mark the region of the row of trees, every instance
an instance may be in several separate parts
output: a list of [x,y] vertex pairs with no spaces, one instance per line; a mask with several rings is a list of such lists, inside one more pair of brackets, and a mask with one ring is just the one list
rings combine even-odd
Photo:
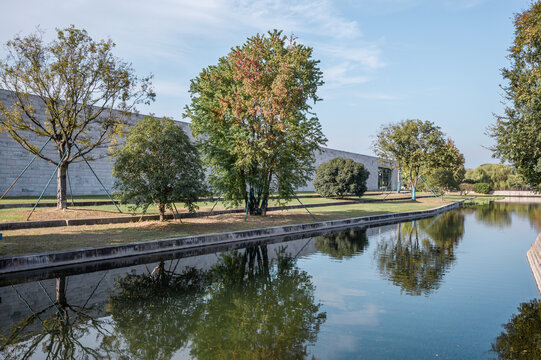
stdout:
[[[312,59],[312,49],[276,30],[249,38],[246,43],[233,49],[215,65],[205,68],[192,82],[190,88],[191,104],[186,107],[184,117],[190,119],[204,165],[211,171],[208,180],[213,190],[229,204],[238,205],[243,202],[253,214],[265,214],[270,193],[277,192],[282,203],[291,199],[296,188],[306,185],[314,169],[314,154],[326,141],[317,117],[311,110],[310,102],[320,101],[315,91],[323,83],[318,61]],[[0,103],[0,131],[6,132],[25,149],[57,166],[58,209],[66,209],[66,175],[69,164],[85,159],[92,161],[91,150],[111,146],[116,146],[136,105],[152,101],[155,95],[151,86],[151,76],[137,79],[131,66],[111,54],[115,45],[111,40],[95,42],[85,31],[72,27],[57,31],[57,39],[49,43],[44,42],[41,33],[15,38],[7,43],[8,55],[0,64],[0,87],[11,90],[14,98],[11,106]],[[116,158],[114,174],[124,199],[146,208],[149,201],[157,204],[162,215],[165,208],[176,201],[183,201],[191,211],[197,198],[204,193],[203,174],[196,152],[180,129],[175,127],[170,120],[145,119],[130,132],[122,149],[113,152]],[[53,141],[58,152],[58,158],[46,156],[33,141],[36,135]]]
[[515,169],[510,166],[502,164],[484,164],[474,169],[467,169],[464,182],[473,184],[480,183],[487,183],[494,189],[500,190],[507,189],[514,189],[526,187],[521,178],[517,173]]
[[[172,207],[175,202],[184,202],[189,210],[194,210],[198,196],[208,193],[203,181],[203,165],[210,170],[208,181],[213,191],[229,205],[245,205],[251,214],[265,214],[270,193],[278,193],[280,202],[285,203],[294,196],[296,188],[306,185],[314,170],[314,154],[326,141],[317,117],[311,110],[310,102],[318,102],[317,89],[323,83],[318,61],[312,59],[312,49],[296,42],[296,38],[283,36],[280,30],[254,36],[219,60],[217,65],[206,67],[190,84],[191,103],[185,108],[184,117],[189,118],[202,161],[198,157],[198,152],[181,129],[169,119],[146,118],[131,128],[122,147],[117,147],[119,137],[124,134],[131,113],[137,104],[151,102],[154,98],[150,76],[141,79],[136,77],[130,65],[113,56],[112,51],[115,45],[111,40],[95,42],[85,31],[72,27],[57,31],[57,39],[49,43],[44,42],[41,33],[15,38],[6,44],[10,54],[0,64],[0,85],[13,92],[14,100],[11,106],[0,104],[0,128],[31,153],[57,165],[58,209],[66,208],[66,175],[69,164],[80,160],[92,160],[91,150],[110,146],[115,159],[113,174],[123,202],[130,202],[146,211],[150,203],[156,204],[162,217],[167,207]],[[380,136],[379,155],[396,161],[403,172],[409,174],[413,189],[422,170],[432,171],[438,179],[446,176],[454,182],[457,170],[448,166],[464,160],[451,141],[444,142],[438,127],[431,123],[412,120],[399,124],[405,131],[398,134],[396,126],[386,127]],[[323,179],[333,175],[333,170],[324,175],[322,168],[314,184],[323,195],[340,196],[347,194],[362,195],[366,189],[367,172],[361,165],[342,160],[339,165],[341,172],[352,170],[352,174],[338,176],[339,180],[351,180],[349,185],[340,184],[340,188]],[[55,143],[59,158],[46,156],[32,140],[36,136],[49,138]],[[402,142],[417,140],[410,137],[420,136],[423,142],[408,159],[403,156]],[[388,144],[394,143],[395,148],[382,146],[384,137]],[[418,157],[413,164],[411,156]]]
[[[190,87],[191,103],[185,108],[184,117],[190,119],[203,164],[210,171],[208,181],[213,191],[231,205],[245,204],[251,214],[265,214],[270,193],[277,193],[282,204],[294,197],[295,189],[306,185],[314,170],[314,153],[327,142],[310,104],[318,102],[317,88],[323,84],[322,75],[311,49],[276,30],[263,35],[256,35],[218,60],[218,64],[207,67],[192,81]],[[154,100],[150,76],[138,79],[132,67],[112,54],[113,41],[95,41],[84,31],[72,26],[57,32],[57,38],[48,44],[44,42],[41,33],[15,38],[7,43],[8,56],[0,62],[0,86],[11,91],[14,98],[11,106],[0,103],[0,128],[31,153],[57,165],[58,209],[66,208],[66,175],[69,163],[93,159],[91,152],[97,148],[115,147],[137,105]],[[190,145],[185,134],[169,120],[152,121],[147,119],[133,129],[124,148],[114,151],[117,161],[113,175],[119,179],[117,186],[124,194],[123,199],[147,208],[148,199],[157,204],[162,215],[166,207],[176,201],[182,201],[193,211],[197,197],[205,192],[202,167],[197,158],[197,150]],[[525,84],[522,78],[535,75],[526,59],[536,60],[537,34],[528,30],[536,25],[541,5],[534,3],[531,9],[515,17],[516,39],[511,51],[512,68],[503,71],[510,84],[505,90],[511,104],[491,132],[499,141],[494,153],[514,163],[517,173],[529,184],[538,184],[539,143],[527,137],[541,134],[536,114],[536,87]],[[442,190],[456,189],[465,177],[464,157],[449,138],[433,122],[411,119],[382,127],[372,147],[377,155],[397,167],[414,195],[420,180]],[[57,159],[44,154],[33,141],[36,135],[53,141],[58,153]],[[360,188],[335,189],[337,194],[362,194],[366,189]],[[490,176],[487,168],[472,172],[472,179]],[[169,167],[162,174],[156,170],[159,164]],[[503,180],[492,180],[492,187],[500,187]],[[521,183],[515,175],[509,182]],[[497,178],[502,167],[495,166]],[[159,184],[149,190],[148,184]],[[520,147],[528,141],[528,148]],[[359,173],[360,179],[368,175]]]

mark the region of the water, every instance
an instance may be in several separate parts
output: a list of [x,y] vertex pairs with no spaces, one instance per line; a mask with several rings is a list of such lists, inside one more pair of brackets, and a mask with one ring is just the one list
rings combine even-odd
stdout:
[[539,345],[530,341],[541,334],[541,308],[536,300],[539,296],[526,257],[526,252],[541,230],[541,205],[495,203],[475,208],[459,209],[427,219],[276,243],[259,244],[252,247],[176,259],[173,255],[153,258],[151,263],[122,267],[112,264],[102,266],[103,270],[73,275],[74,270],[47,274],[32,274],[22,278],[0,278],[0,325],[2,347],[0,354],[8,359],[79,358],[148,359],[255,359],[259,358],[382,359],[467,359],[514,358],[509,349],[520,349],[518,358],[533,359],[540,356]]

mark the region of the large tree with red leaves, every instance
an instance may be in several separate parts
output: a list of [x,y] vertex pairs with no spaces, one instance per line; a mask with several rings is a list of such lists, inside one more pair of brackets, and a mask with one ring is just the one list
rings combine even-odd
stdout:
[[205,161],[211,170],[209,180],[216,192],[223,196],[226,201],[235,205],[244,202],[251,214],[265,214],[269,193],[278,192],[282,202],[291,199],[296,189],[306,184],[314,170],[314,154],[326,141],[318,119],[312,111],[310,103],[320,101],[315,90],[323,84],[322,74],[318,66],[319,61],[312,59],[312,49],[296,42],[295,38],[283,36],[282,32],[275,30],[267,34],[251,37],[241,46],[232,49],[228,55],[219,59],[218,64],[206,68],[190,83],[191,104],[187,106],[184,116],[191,119],[193,134],[197,138]]

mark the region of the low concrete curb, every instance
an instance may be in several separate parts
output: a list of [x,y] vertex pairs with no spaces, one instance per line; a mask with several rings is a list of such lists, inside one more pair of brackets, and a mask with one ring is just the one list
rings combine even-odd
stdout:
[[535,241],[530,248],[527,253],[527,258],[533,275],[539,292],[541,295],[541,232],[537,237]]
[[47,268],[66,265],[97,261],[162,252],[239,242],[258,241],[278,236],[297,234],[311,231],[390,223],[427,217],[454,209],[459,207],[463,201],[451,203],[434,209],[410,212],[386,214],[312,223],[239,231],[233,232],[182,237],[128,244],[71,250],[47,253],[16,256],[5,258],[0,258],[0,274]]
[[[89,225],[127,223],[145,221],[154,221],[159,220],[159,215],[154,214],[150,215],[122,216],[117,217],[97,218],[69,219],[47,220],[34,221],[12,222],[0,223],[0,231],[37,228],[73,226]],[[351,200],[338,202],[334,202],[314,204],[306,204],[303,206],[307,208],[335,206],[364,203],[370,203],[388,201],[406,201],[410,199],[408,196],[403,198],[381,199]],[[180,213],[177,217],[181,219],[190,218],[203,217],[215,215],[235,213],[244,213],[246,209],[233,209],[229,210],[218,210],[210,212],[209,211],[193,213]],[[266,210],[270,212],[291,209],[302,209],[303,205],[290,205],[285,207],[270,207]],[[164,219],[174,219],[172,214],[166,214]],[[424,198],[433,196],[419,196],[416,198]]]
[[537,193],[531,190],[527,191],[500,190],[496,190],[491,193],[491,195],[503,196],[510,197],[541,197],[541,193]]

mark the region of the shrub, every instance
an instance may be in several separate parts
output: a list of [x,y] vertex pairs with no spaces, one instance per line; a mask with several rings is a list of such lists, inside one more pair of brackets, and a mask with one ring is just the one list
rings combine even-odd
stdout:
[[366,184],[369,174],[369,172],[365,169],[363,164],[354,161],[350,159],[336,158],[320,165],[316,170],[316,177],[313,183],[316,191],[321,195],[325,197],[342,197],[346,195],[351,195],[362,196],[367,189]]
[[484,194],[488,194],[492,189],[491,185],[487,183],[477,183],[475,184],[474,185],[474,189],[476,193]]
[[459,185],[459,189],[463,194],[467,194],[474,191],[474,185],[470,183],[465,181]]

